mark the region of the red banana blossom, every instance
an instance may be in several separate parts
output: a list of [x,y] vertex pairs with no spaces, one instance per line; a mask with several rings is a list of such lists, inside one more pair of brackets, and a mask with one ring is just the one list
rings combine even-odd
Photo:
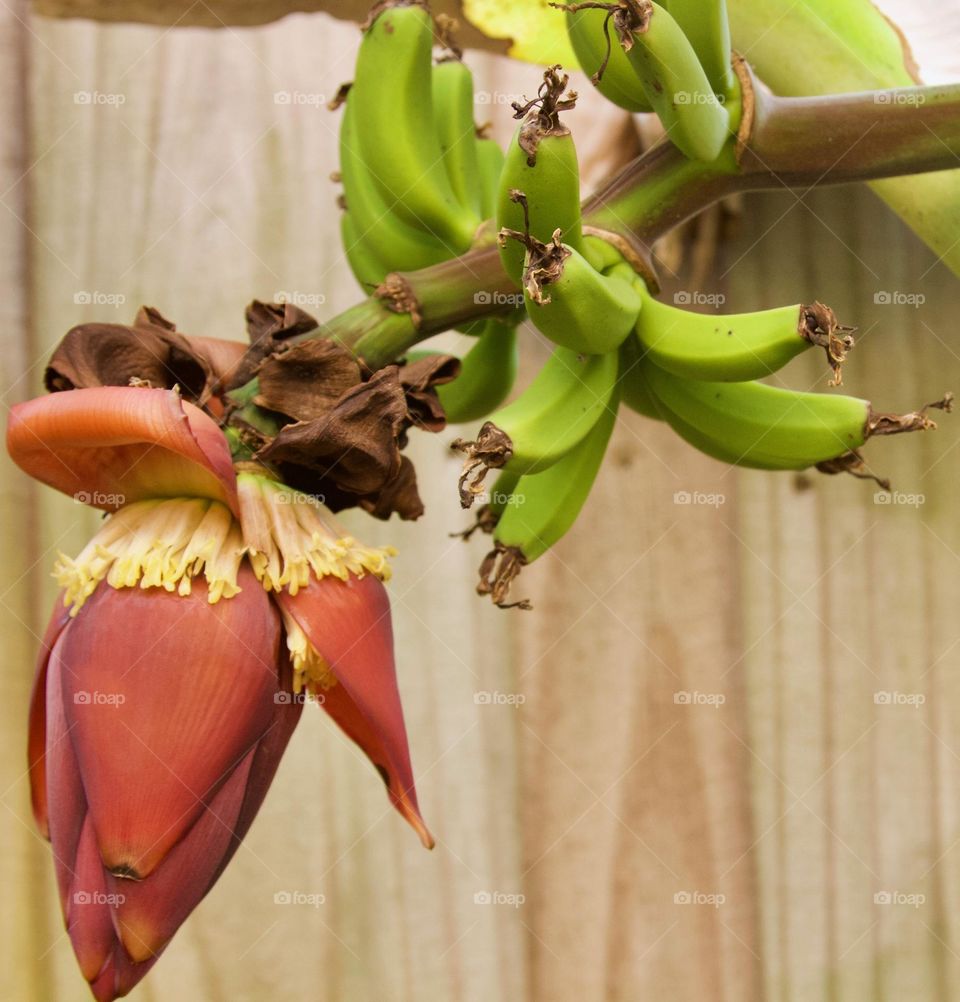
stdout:
[[185,918],[215,883],[253,821],[298,720],[305,694],[311,694],[368,756],[386,782],[389,798],[429,848],[434,843],[419,814],[395,674],[389,604],[384,586],[388,551],[363,547],[345,533],[321,504],[276,482],[260,466],[235,469],[225,438],[213,420],[174,391],[131,387],[101,387],[61,392],[13,407],[6,442],[12,457],[30,476],[111,514],[79,557],[59,559],[54,571],[64,591],[43,639],[30,711],[29,756],[32,805],[38,826],[52,844],[63,914],[79,964],[98,1001],[122,997],[144,976]]

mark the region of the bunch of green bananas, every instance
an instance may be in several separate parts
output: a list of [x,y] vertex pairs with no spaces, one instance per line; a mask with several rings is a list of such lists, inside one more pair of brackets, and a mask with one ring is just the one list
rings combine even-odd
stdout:
[[[868,437],[933,427],[924,409],[902,416],[875,413],[864,399],[783,389],[759,382],[814,345],[824,348],[837,386],[852,334],[821,302],[728,316],[694,314],[659,301],[619,248],[582,226],[578,160],[573,138],[561,116],[577,104],[559,65],[548,68],[535,98],[512,105],[519,124],[505,154],[490,140],[479,138],[472,118],[473,80],[445,34],[450,54],[433,64],[434,22],[423,3],[399,0],[378,4],[365,32],[341,130],[341,168],[345,194],[344,237],[354,274],[364,283],[381,283],[390,271],[424,267],[466,251],[489,216],[494,217],[503,269],[521,290],[529,326],[552,346],[548,360],[521,394],[505,405],[517,372],[516,318],[491,317],[464,330],[478,337],[455,380],[436,389],[451,422],[484,421],[474,439],[453,444],[467,455],[460,483],[461,504],[467,508],[484,492],[488,471],[499,471],[475,526],[493,535],[493,548],[482,565],[478,591],[502,606],[528,606],[507,599],[520,568],[540,557],[570,529],[590,495],[622,403],[669,426],[700,451],[731,464],[775,470],[808,468],[870,476],[858,451]],[[689,158],[712,159],[735,128],[730,113],[737,102],[722,0],[707,5],[716,16],[706,16],[696,0],[624,0],[618,4],[566,8],[570,35],[583,65],[599,64],[595,82],[608,96],[634,111],[652,107],[666,123],[671,138]],[[611,20],[623,45],[604,41]],[[682,100],[696,90],[715,99]],[[949,397],[930,406],[950,408]]]
[[365,27],[352,84],[340,90],[344,105],[339,146],[344,209],[341,222],[344,250],[356,278],[364,286],[377,286],[389,272],[422,268],[458,256],[471,247],[483,219],[490,217],[504,154],[495,142],[480,136],[474,121],[473,77],[445,32],[438,36],[449,46],[436,64],[432,56],[437,26],[425,3],[396,4],[379,4]]
[[[740,117],[739,82],[732,68],[729,29],[724,0],[663,0],[662,5],[648,0],[621,0],[615,3],[553,3],[549,5],[566,12],[568,35],[581,66],[591,75],[591,81],[607,99],[632,112],[654,111],[659,118],[669,139],[691,160],[714,161],[729,138],[737,133]],[[618,40],[611,40],[611,24]]]

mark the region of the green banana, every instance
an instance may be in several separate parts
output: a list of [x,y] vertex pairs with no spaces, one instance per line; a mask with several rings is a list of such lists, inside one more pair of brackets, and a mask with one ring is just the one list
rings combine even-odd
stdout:
[[601,273],[579,252],[562,243],[557,229],[549,246],[523,233],[502,230],[500,234],[517,239],[527,247],[523,283],[526,310],[531,321],[541,333],[556,344],[587,354],[602,354],[615,349],[632,330],[641,308],[641,300],[630,281]]
[[359,153],[391,211],[411,226],[430,234],[447,246],[449,258],[465,251],[471,245],[480,218],[461,207],[448,181],[435,126],[432,93],[433,18],[421,3],[382,6],[366,28],[357,57],[355,78],[347,104],[354,104],[358,123]]
[[655,299],[644,286],[639,291],[643,303],[636,325],[636,334],[648,358],[660,367],[678,376],[701,380],[724,381],[747,381],[771,374],[814,344],[824,347],[835,374],[831,385],[840,385],[840,368],[848,350],[853,346],[852,329],[838,323],[832,310],[822,304],[796,305],[751,313],[723,315],[699,314],[676,308]]
[[584,356],[559,345],[531,383],[517,399],[494,414],[481,428],[475,442],[456,441],[453,445],[467,456],[460,480],[460,496],[463,507],[470,507],[475,495],[481,491],[484,478],[489,469],[502,469],[522,474],[535,473],[549,468],[585,437],[607,409],[616,389],[618,361],[616,353]]
[[483,218],[481,173],[478,158],[476,128],[473,115],[474,107],[473,77],[470,70],[459,58],[451,57],[436,64],[432,71],[432,95],[434,119],[444,166],[450,186],[460,205],[479,220]]
[[[357,277],[363,285],[364,281],[380,282],[387,272],[395,270],[413,270],[441,262],[453,256],[451,250],[438,238],[412,226],[397,216],[378,188],[368,165],[360,150],[358,128],[359,105],[352,89],[348,92],[341,122],[339,141],[340,171],[347,211],[353,221],[347,225],[351,235],[352,257],[366,257],[368,265],[378,261],[382,269],[375,279]],[[364,276],[371,274],[365,267]]]
[[[526,231],[545,243],[559,227],[565,243],[582,253],[579,170],[575,146],[569,130],[560,120],[559,113],[573,107],[575,95],[563,95],[569,78],[559,73],[559,66],[546,69],[537,98],[524,105],[515,105],[517,117],[525,116],[508,148],[500,177],[496,217],[496,228]],[[519,283],[524,267],[524,248],[515,242],[500,246],[501,260],[508,276]],[[525,209],[513,196],[516,191],[526,196]]]
[[651,112],[652,108],[623,49],[610,34],[608,12],[598,9],[585,9],[577,11],[566,10],[566,18],[568,35],[581,68],[590,76],[591,82],[603,96],[621,108],[634,113]]
[[[857,450],[873,435],[924,430],[935,426],[925,415],[926,408],[904,416],[874,413],[868,401],[853,397],[793,391],[754,382],[727,383],[687,380],[666,372],[654,364],[643,362],[643,374],[665,420],[682,437],[709,456],[737,465],[773,470],[802,469],[821,464],[831,465],[852,455],[858,459]],[[931,406],[951,409],[949,397]]]
[[689,159],[703,161],[715,160],[730,135],[730,117],[722,102],[716,96],[697,55],[683,31],[667,10],[650,0],[628,0],[627,6],[618,10],[614,17],[621,43],[647,97],[671,140]]
[[503,402],[512,388],[516,377],[518,362],[516,331],[514,325],[497,318],[484,321],[484,330],[475,344],[461,361],[461,371],[454,381],[435,387],[448,420],[453,423],[471,422],[486,416]]
[[341,235],[341,242],[349,265],[358,283],[366,289],[377,286],[390,269],[386,268],[369,245],[361,237],[353,216],[345,210],[340,217]]
[[481,137],[476,140],[476,152],[480,177],[481,215],[483,219],[490,219],[495,213],[500,179],[504,161],[504,153],[495,140]]
[[534,561],[561,539],[576,521],[589,495],[599,470],[616,421],[618,399],[615,392],[604,412],[584,439],[547,470],[522,476],[509,493],[510,502],[501,508],[493,533],[494,549],[483,562],[478,592],[489,595],[500,608],[512,605],[529,608],[529,602],[505,603],[511,584],[524,566]]
[[732,96],[736,87],[736,80],[732,70],[730,30],[725,0],[664,0],[663,5],[677,23],[693,47],[715,92],[719,95]]
[[643,373],[642,359],[643,353],[638,339],[631,335],[626,338],[619,348],[619,361],[618,382],[621,401],[639,414],[658,420],[662,420],[660,409],[648,386]]

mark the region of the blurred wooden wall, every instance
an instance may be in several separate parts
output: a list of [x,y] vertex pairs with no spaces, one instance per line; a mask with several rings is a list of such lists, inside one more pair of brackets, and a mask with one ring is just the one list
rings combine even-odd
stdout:
[[[736,473],[693,452],[659,424],[624,413],[595,493],[574,533],[520,581],[536,611],[502,614],[473,596],[474,570],[485,546],[447,538],[460,525],[446,435],[414,443],[429,513],[414,527],[352,520],[359,534],[400,547],[392,590],[405,704],[422,805],[440,844],[428,855],[388,809],[375,774],[320,715],[307,713],[244,848],[133,999],[515,1002],[521,1000],[848,1002],[960,998],[958,911],[960,743],[960,536],[956,516],[958,426],[946,418],[937,434],[871,444],[870,461],[923,504],[877,504],[872,485],[842,478]],[[259,30],[166,30],[38,20],[12,1],[0,9],[3,378],[6,403],[37,393],[44,359],[59,336],[80,319],[128,320],[142,302],[156,306],[189,332],[241,338],[244,303],[285,291],[313,298],[324,315],[348,306],[358,294],[337,249],[333,185],[336,121],[321,105],[350,73],[356,30],[322,17],[298,16]],[[765,195],[747,201],[738,231],[723,246],[716,285],[686,291],[726,295],[725,309],[746,310],[821,297],[862,330],[845,386],[888,409],[909,409],[960,385],[955,280],[865,191]],[[4,461],[2,512],[7,572],[0,594],[7,667],[2,679],[0,937],[7,944],[0,998],[36,1002],[87,998],[58,914],[48,847],[33,833],[23,764],[31,662],[53,593],[48,575],[56,550],[78,551],[95,522],[93,514],[30,484]],[[507,93],[535,88],[536,70],[473,57],[488,116],[508,133]],[[825,388],[824,361],[812,355],[790,366],[790,385]],[[274,904],[282,890],[325,895],[318,908]],[[883,292],[925,296],[922,307],[883,305]],[[603,127],[597,113],[582,112],[582,147]],[[521,706],[482,702],[492,692],[524,697]],[[922,705],[876,702],[894,692]],[[529,337],[528,366],[545,349]]]

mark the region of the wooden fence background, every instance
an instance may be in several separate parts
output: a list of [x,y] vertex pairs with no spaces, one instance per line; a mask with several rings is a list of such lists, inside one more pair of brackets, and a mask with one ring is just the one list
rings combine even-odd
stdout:
[[[522,581],[537,606],[533,614],[500,614],[472,595],[482,541],[464,545],[446,535],[461,526],[445,435],[414,443],[429,512],[415,527],[352,521],[360,535],[400,547],[392,591],[404,701],[422,805],[440,844],[428,855],[388,809],[375,774],[319,714],[306,713],[263,810],[237,858],[133,999],[515,1002],[521,1000],[801,1002],[960,998],[960,528],[956,516],[958,419],[934,434],[873,444],[868,455],[916,503],[878,504],[872,486],[849,479],[734,472],[692,451],[659,424],[624,413],[597,489],[575,531]],[[321,16],[296,16],[262,29],[208,31],[44,21],[10,0],[0,7],[0,307],[4,401],[35,395],[47,352],[68,326],[87,318],[129,320],[141,302],[155,305],[187,331],[240,338],[244,303],[288,290],[316,298],[327,315],[357,298],[334,235],[335,119],[321,105],[350,73],[357,31]],[[749,197],[735,234],[724,241],[712,291],[733,311],[821,298],[862,328],[846,387],[888,409],[908,409],[960,386],[955,279],[865,190]],[[49,571],[57,550],[78,551],[95,523],[93,514],[30,483],[5,461],[1,498],[6,572],[0,590],[4,650],[0,739],[0,938],[6,944],[0,998],[36,1002],[87,998],[59,917],[48,847],[33,833],[23,764],[31,665],[52,594]],[[508,134],[508,92],[534,89],[537,70],[472,58],[500,136]],[[805,357],[789,369],[791,386],[824,386],[823,358]],[[325,895],[319,908],[275,905],[282,890]],[[584,147],[608,125],[597,114],[582,113]],[[720,706],[677,702],[682,692],[723,696]],[[491,691],[524,696],[522,706],[484,704]],[[926,297],[920,307],[884,304],[884,293]],[[678,504],[678,491],[716,496],[715,503]],[[523,895],[522,904],[484,903],[483,895]],[[544,350],[530,337],[527,362]]]

